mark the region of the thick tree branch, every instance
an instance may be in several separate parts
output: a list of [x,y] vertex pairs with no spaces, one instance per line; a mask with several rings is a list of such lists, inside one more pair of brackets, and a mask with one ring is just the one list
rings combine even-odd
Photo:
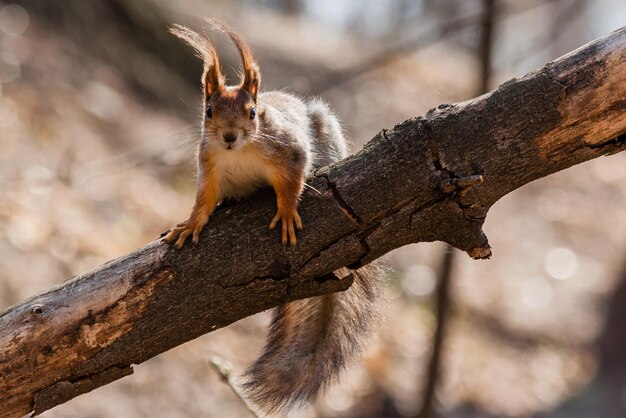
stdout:
[[299,206],[305,228],[296,250],[281,249],[278,236],[266,230],[275,208],[272,196],[267,190],[241,203],[218,210],[203,234],[200,245],[177,251],[158,241],[0,313],[0,416],[17,417],[32,411],[36,414],[133,372],[131,366],[201,335],[255,313],[292,300],[347,289],[351,278],[339,279],[332,272],[343,266],[357,267],[409,242],[443,240],[479,259],[491,253],[481,227],[489,208],[501,197],[527,183],[586,160],[626,150],[626,27],[565,56],[520,79],[509,81],[491,93],[461,104],[445,105],[379,133],[359,154],[316,173]]

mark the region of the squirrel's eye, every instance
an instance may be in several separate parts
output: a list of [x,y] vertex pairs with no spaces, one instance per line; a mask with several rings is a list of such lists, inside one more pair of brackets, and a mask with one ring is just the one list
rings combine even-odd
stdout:
[[256,115],[256,111],[255,108],[251,108],[250,111],[250,119],[254,119]]
[[208,118],[212,118],[212,109],[210,105],[208,105],[206,109],[206,117]]

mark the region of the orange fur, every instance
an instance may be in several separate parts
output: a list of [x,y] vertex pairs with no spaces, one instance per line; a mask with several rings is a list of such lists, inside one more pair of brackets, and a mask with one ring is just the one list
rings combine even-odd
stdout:
[[272,171],[270,182],[275,191],[277,198],[277,211],[269,226],[272,231],[276,226],[279,219],[282,223],[281,240],[283,244],[291,243],[291,245],[296,245],[297,241],[296,234],[296,229],[302,230],[302,223],[300,217],[297,211],[297,204],[304,185],[304,171],[295,175],[285,175],[285,168],[274,164]]
[[188,236],[192,234],[192,240],[194,244],[198,244],[200,234],[220,200],[219,179],[219,172],[215,169],[215,165],[211,160],[210,154],[199,157],[198,176],[198,180],[196,200],[190,216],[187,220],[179,224],[168,233],[164,238],[166,242],[171,243],[177,238],[175,246],[179,249],[182,248]]

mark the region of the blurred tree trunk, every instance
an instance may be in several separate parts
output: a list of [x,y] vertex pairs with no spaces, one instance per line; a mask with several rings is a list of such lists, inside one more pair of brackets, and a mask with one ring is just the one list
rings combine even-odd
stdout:
[[[622,400],[621,404],[626,405],[623,401],[623,396],[626,391],[626,263],[621,274],[619,283],[609,303],[609,307],[603,333],[599,340],[599,352],[600,364],[599,375],[615,382],[615,388],[620,394]],[[622,411],[626,417],[626,406]]]
[[608,303],[608,307],[603,331],[597,342],[599,368],[596,376],[583,390],[564,402],[553,410],[540,415],[539,418],[622,418],[626,416],[626,275],[626,263],[619,277],[618,284]]
[[287,14],[298,15],[302,13],[304,5],[302,0],[281,0],[281,1],[283,5],[283,9]]
[[626,401],[625,397],[626,391],[626,263],[623,268],[618,286],[611,299],[603,333],[599,340],[599,358],[600,366],[597,378],[602,381],[604,387],[612,399],[611,403],[615,409],[615,413],[622,417],[626,416]]

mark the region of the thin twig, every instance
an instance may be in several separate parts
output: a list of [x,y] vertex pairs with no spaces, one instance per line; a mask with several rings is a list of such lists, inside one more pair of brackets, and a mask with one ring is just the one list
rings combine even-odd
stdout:
[[246,408],[253,417],[259,418],[259,416],[252,408],[241,394],[233,383],[230,378],[232,366],[229,362],[224,361],[220,356],[215,356],[208,361],[211,367],[219,376],[221,381],[228,385],[232,392],[236,395]]

